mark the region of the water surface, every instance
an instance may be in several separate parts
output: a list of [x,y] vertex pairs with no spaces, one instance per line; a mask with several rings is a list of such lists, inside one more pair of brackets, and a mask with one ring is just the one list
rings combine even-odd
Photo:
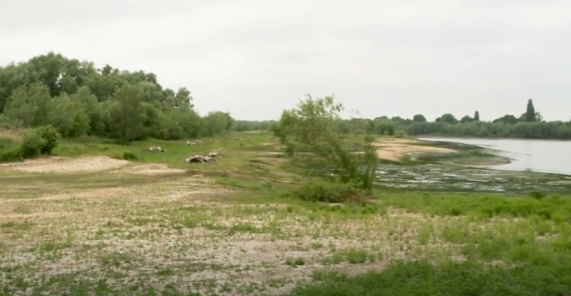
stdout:
[[470,138],[424,137],[419,140],[442,141],[460,143],[475,145],[490,149],[496,150],[497,154],[512,158],[512,162],[508,164],[492,166],[490,168],[506,170],[520,171],[529,170],[535,172],[562,174],[571,175],[571,141],[539,140],[515,139],[492,139]]

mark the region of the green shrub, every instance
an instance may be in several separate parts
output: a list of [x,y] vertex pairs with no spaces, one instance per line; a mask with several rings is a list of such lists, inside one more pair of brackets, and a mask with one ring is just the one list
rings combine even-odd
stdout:
[[304,201],[325,202],[337,203],[349,201],[359,201],[359,197],[361,194],[360,190],[352,183],[343,183],[326,181],[320,178],[312,178],[300,184],[300,187],[288,193],[287,196],[297,198]]
[[0,151],[7,150],[11,148],[14,144],[14,141],[10,138],[4,137],[0,137]]
[[40,152],[44,155],[50,155],[53,149],[57,147],[58,145],[58,140],[59,136],[57,131],[53,126],[49,125],[48,126],[44,126],[36,128],[36,129],[38,133],[45,141],[45,143]]
[[5,137],[0,137],[0,162],[22,161],[22,155],[20,147],[13,141],[13,139]]
[[396,131],[394,135],[395,138],[403,138],[407,136],[406,132],[404,130],[400,129]]
[[122,155],[122,159],[127,160],[138,160],[138,156],[134,153],[128,151],[124,151]]
[[21,161],[23,160],[22,152],[20,148],[18,147],[13,147],[15,148],[7,149],[0,149],[0,162],[4,162]]
[[46,145],[46,141],[40,135],[37,131],[33,130],[24,134],[23,142],[21,148],[21,153],[24,158],[33,158],[42,155],[42,148]]
[[21,146],[21,153],[22,157],[27,158],[31,158],[36,157],[42,155],[50,155],[53,149],[59,145],[57,141],[58,137],[57,131],[51,126],[43,126],[31,130],[25,133],[23,138],[23,142]]

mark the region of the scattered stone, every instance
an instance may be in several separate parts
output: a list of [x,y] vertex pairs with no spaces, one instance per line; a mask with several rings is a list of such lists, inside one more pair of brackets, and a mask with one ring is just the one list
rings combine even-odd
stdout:
[[144,150],[147,152],[166,152],[166,150],[161,148],[160,146],[152,146]]
[[216,162],[215,158],[219,157],[221,155],[220,152],[216,151],[212,151],[205,155],[196,155],[186,158],[185,162],[188,163],[205,163]]
[[186,145],[193,146],[197,145],[204,144],[204,141],[200,140],[190,140],[186,142]]
[[234,140],[239,141],[251,141],[253,140],[249,137],[235,137]]

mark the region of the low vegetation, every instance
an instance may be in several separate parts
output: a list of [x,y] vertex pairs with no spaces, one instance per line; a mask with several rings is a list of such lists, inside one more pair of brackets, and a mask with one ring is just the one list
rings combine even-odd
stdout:
[[[460,146],[438,146],[409,139],[397,129],[382,136],[339,119],[342,108],[332,97],[306,98],[261,132],[231,132],[236,122],[222,112],[201,117],[190,108],[163,107],[173,100],[168,90],[161,90],[151,74],[121,72],[108,67],[97,71],[89,64],[50,55],[28,62],[27,68],[55,66],[39,73],[63,74],[21,78],[0,91],[0,97],[9,97],[2,119],[6,127],[0,133],[0,192],[0,295],[324,295],[571,295],[571,201],[562,184],[563,179],[544,181],[535,175],[526,179],[521,175],[505,181],[502,194],[482,192],[499,184],[494,178],[484,179],[473,188],[444,186],[433,190],[390,187],[391,176],[423,183],[429,167],[442,177],[445,166],[432,163],[435,152],[442,158],[485,157]],[[61,103],[76,111],[70,126],[52,115]],[[78,91],[86,93],[93,86],[95,109],[81,108]],[[21,65],[11,65],[0,70],[0,77],[7,77],[25,68]],[[100,118],[124,117],[114,128]],[[33,111],[34,120],[26,123],[22,114]],[[520,191],[506,185],[513,181],[523,186]],[[163,124],[161,120],[172,115],[178,121]],[[90,118],[78,133],[75,127],[86,118]],[[133,109],[145,113],[132,117],[127,116]],[[143,97],[167,100],[137,101]],[[192,162],[196,155],[209,160]],[[456,165],[455,170],[473,172]],[[161,121],[146,121],[156,115]],[[420,170],[411,178],[411,170]]]

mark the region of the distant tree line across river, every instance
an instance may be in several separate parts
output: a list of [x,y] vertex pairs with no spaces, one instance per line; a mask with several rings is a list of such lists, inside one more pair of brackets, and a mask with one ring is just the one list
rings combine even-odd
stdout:
[[[350,119],[340,122],[348,133],[371,132],[381,135],[410,135],[468,137],[516,138],[541,139],[571,139],[571,121],[545,121],[540,113],[535,110],[532,99],[528,99],[526,111],[518,116],[508,114],[491,121],[481,121],[479,111],[475,111],[473,116],[466,115],[460,119],[450,113],[446,113],[432,121],[428,121],[424,115],[420,114],[415,115],[411,118],[381,116],[373,119]],[[236,120],[233,125],[233,129],[240,131],[268,129],[276,121],[250,121]]]

